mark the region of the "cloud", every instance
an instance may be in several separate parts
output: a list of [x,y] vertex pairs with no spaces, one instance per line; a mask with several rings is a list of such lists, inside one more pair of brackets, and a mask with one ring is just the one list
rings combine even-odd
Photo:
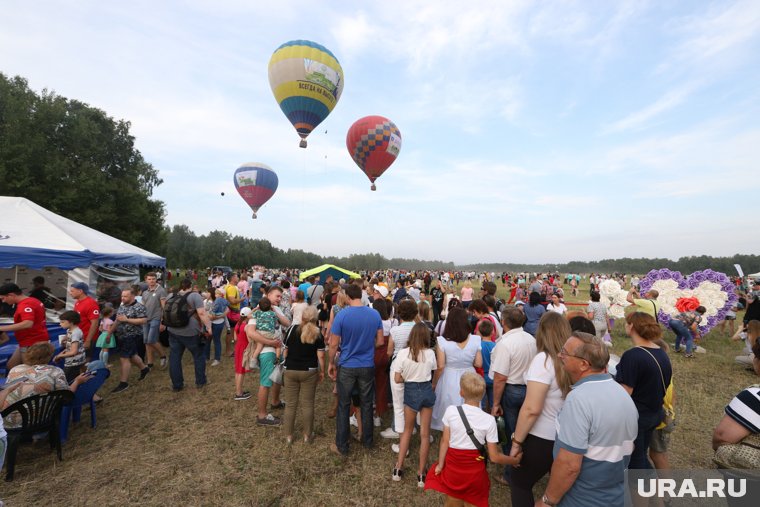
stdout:
[[639,130],[645,128],[651,120],[683,104],[700,86],[696,81],[692,83],[681,85],[677,88],[669,91],[653,103],[636,112],[631,113],[625,117],[603,128],[602,133],[614,133],[629,130]]

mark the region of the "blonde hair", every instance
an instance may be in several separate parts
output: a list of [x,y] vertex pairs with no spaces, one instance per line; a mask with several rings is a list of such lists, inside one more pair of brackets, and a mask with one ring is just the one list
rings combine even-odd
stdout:
[[572,382],[567,371],[563,368],[559,355],[566,341],[572,333],[572,329],[566,318],[561,314],[554,312],[546,312],[540,319],[535,335],[537,351],[546,353],[547,359],[551,358],[554,366],[557,383],[564,397],[569,393]]
[[464,281],[463,288],[472,288],[472,284],[470,280]]
[[460,379],[460,387],[465,400],[481,400],[485,392],[486,387],[484,379],[479,375],[473,372],[465,372]]
[[303,311],[300,329],[300,339],[303,344],[314,344],[319,334],[319,329],[316,324],[317,318],[317,310],[315,306],[310,305]]

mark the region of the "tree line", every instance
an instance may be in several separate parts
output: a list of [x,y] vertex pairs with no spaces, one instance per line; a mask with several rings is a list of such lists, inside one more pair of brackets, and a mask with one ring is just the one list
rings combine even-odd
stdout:
[[103,111],[76,100],[71,100],[46,90],[37,93],[30,89],[26,80],[20,77],[9,78],[0,72],[0,195],[24,197],[51,211],[150,251],[160,251],[165,243],[163,202],[151,198],[153,189],[162,183],[157,171],[145,160],[135,146],[128,121],[112,119]]

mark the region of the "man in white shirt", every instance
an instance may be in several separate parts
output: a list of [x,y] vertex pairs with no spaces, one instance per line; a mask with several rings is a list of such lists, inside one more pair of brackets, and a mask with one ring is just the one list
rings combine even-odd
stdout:
[[535,338],[523,330],[522,325],[525,319],[524,315],[518,308],[510,307],[502,312],[502,322],[505,332],[492,351],[489,375],[493,380],[494,405],[492,409],[492,415],[497,416],[504,415],[508,434],[511,434],[514,430],[519,412],[525,398],[526,389],[525,376],[531,361],[537,352]]

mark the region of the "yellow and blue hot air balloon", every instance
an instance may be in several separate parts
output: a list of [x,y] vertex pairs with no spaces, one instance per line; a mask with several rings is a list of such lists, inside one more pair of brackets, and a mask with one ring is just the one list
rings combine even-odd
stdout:
[[273,54],[270,60],[268,70],[270,85],[274,95],[283,112],[295,128],[301,138],[300,147],[307,147],[306,137],[330,114],[342,94],[344,75],[339,62],[329,50],[319,44],[304,40],[294,40],[281,45]]

